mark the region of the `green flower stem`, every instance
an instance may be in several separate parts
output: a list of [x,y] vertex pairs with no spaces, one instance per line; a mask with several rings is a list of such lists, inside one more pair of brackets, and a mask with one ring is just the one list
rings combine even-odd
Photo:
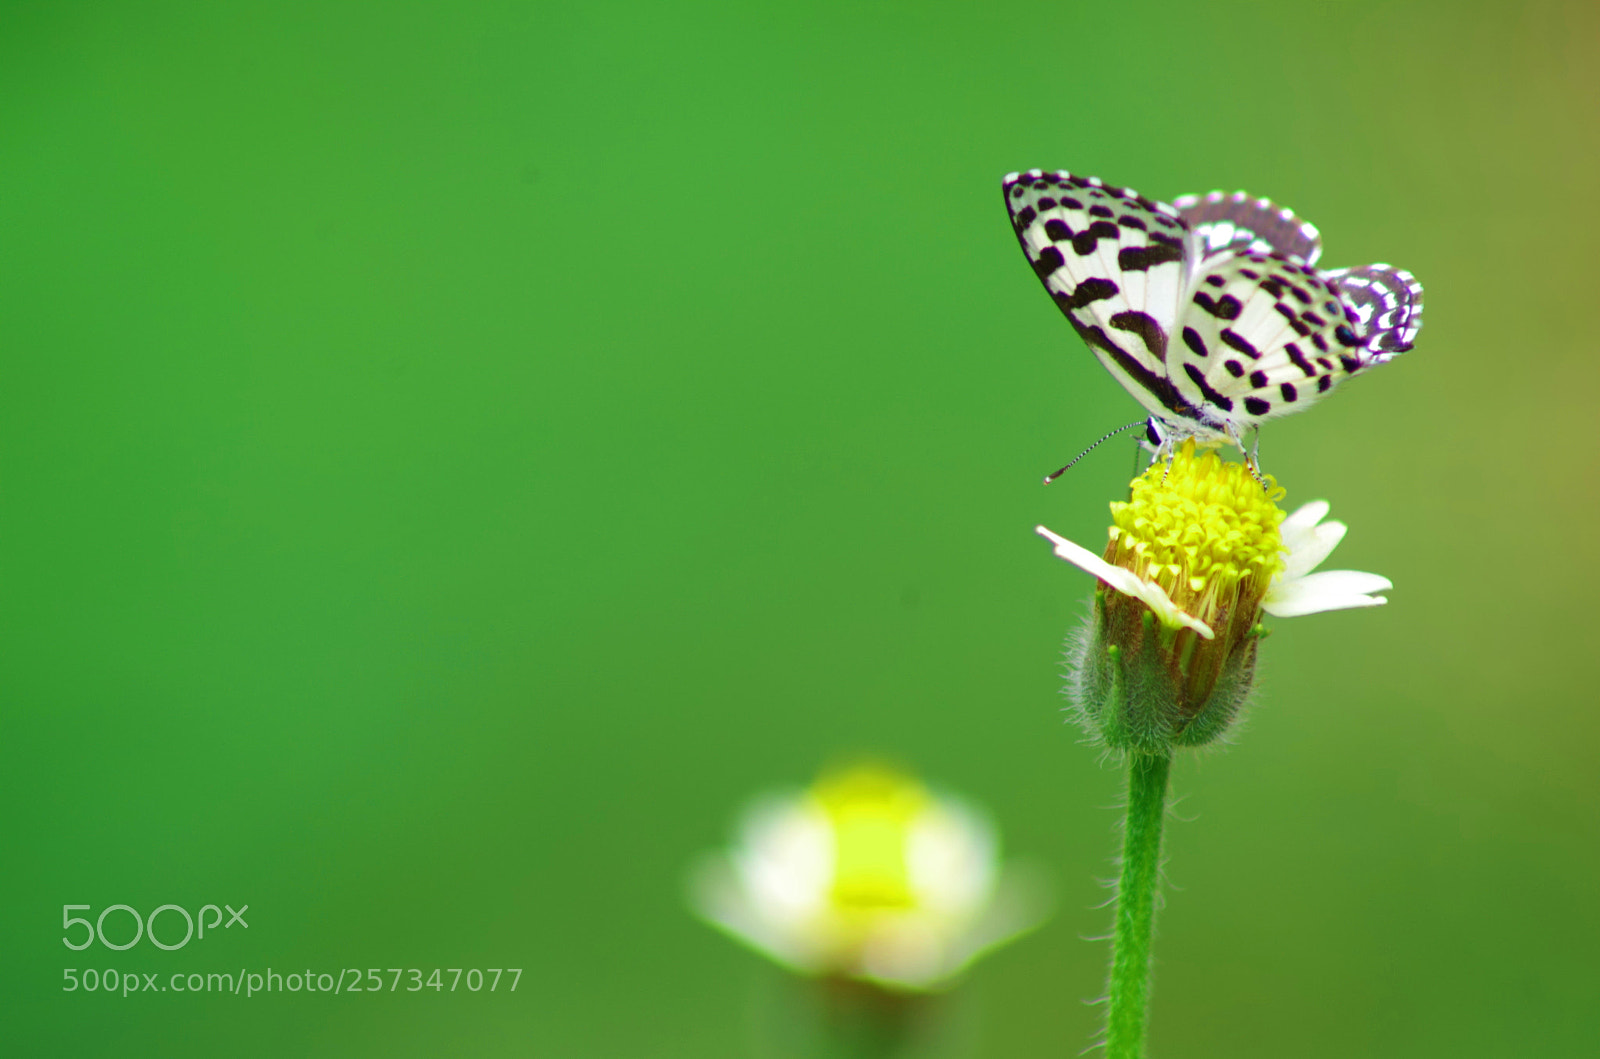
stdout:
[[821,1033],[816,1059],[889,1059],[902,1054],[914,1023],[929,998],[885,989],[869,983],[843,978],[830,978],[820,981],[821,990],[812,997],[815,1004],[811,1012]]
[[1128,800],[1115,919],[1106,1032],[1106,1059],[1143,1059],[1150,971],[1150,953],[1155,900],[1158,888],[1161,838],[1171,757],[1169,752],[1150,754],[1131,752],[1129,758]]

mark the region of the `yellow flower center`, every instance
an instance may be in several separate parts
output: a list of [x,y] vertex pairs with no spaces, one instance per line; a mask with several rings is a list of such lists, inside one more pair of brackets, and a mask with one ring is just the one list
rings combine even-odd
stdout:
[[1210,623],[1222,613],[1235,611],[1234,603],[1250,601],[1250,621],[1273,576],[1283,569],[1283,550],[1278,527],[1285,514],[1275,504],[1285,493],[1269,475],[1262,486],[1243,464],[1222,461],[1214,449],[1196,457],[1194,439],[1188,439],[1169,462],[1160,459],[1131,484],[1131,500],[1110,505],[1113,519],[1106,559],[1162,586],[1176,605],[1189,614]]
[[912,822],[928,807],[932,799],[926,789],[911,777],[878,765],[863,765],[822,777],[810,793],[829,817],[836,843],[832,899],[841,910],[862,912],[912,907],[915,903],[907,861],[907,839]]

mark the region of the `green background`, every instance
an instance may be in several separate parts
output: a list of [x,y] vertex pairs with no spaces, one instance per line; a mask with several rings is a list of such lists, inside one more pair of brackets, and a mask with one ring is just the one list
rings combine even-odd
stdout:
[[[1090,586],[1031,533],[1035,523],[1096,543],[1134,459],[1119,442],[1046,491],[1037,479],[1138,409],[1079,344],[1026,267],[1006,223],[998,178],[1034,165],[1092,173],[1160,198],[1218,187],[1274,196],[1322,228],[1328,267],[1382,260],[1410,267],[1428,287],[1427,326],[1414,353],[1265,432],[1262,454],[1295,503],[1323,496],[1353,529],[1330,566],[1379,571],[1397,583],[1387,609],[1285,620],[1264,649],[1264,692],[1233,748],[1180,762],[1151,1036],[1156,1057],[1587,1056],[1600,1038],[1600,784],[1596,665],[1596,291],[1600,284],[1600,16],[1592,3],[1084,4],[356,4],[17,4],[0,8],[0,547],[5,1035],[18,1055],[356,1055],[723,1056],[758,1054],[779,974],[686,913],[681,878],[692,858],[723,843],[743,801],[858,750],[889,755],[993,810],[1011,852],[1046,868],[1059,904],[1048,927],[977,965],[953,1003],[951,1056],[1075,1055],[1091,1038],[1104,970],[1102,898],[1120,779],[1061,722],[1057,657]],[[255,997],[62,993],[64,967],[207,972],[523,966],[517,992]],[[62,948],[59,906],[249,904],[248,922],[175,952]]]

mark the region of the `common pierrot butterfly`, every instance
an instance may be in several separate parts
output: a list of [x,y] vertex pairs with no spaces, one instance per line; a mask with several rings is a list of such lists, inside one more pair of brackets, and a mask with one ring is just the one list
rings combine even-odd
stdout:
[[1242,436],[1265,420],[1304,409],[1344,380],[1410,349],[1421,325],[1422,289],[1410,273],[1384,264],[1323,272],[1315,268],[1321,249],[1317,229],[1267,200],[1222,192],[1180,198],[1170,205],[1066,171],[1032,170],[1003,178],[1004,197],[1022,250],[1052,297],[1103,365],[1150,412],[1149,438],[1156,446],[1194,436],[1201,443],[1230,440],[1242,447]]

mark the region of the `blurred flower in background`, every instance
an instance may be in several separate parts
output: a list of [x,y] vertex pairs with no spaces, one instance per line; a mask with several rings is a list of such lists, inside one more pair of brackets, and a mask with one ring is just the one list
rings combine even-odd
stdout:
[[1029,874],[1001,866],[996,832],[985,816],[957,798],[931,791],[912,776],[880,764],[859,764],[825,774],[806,791],[757,800],[746,812],[734,848],[706,859],[691,876],[691,904],[707,921],[789,969],[810,975],[851,980],[902,991],[925,991],[940,988],[982,953],[1041,923],[1047,907],[1044,886]]

